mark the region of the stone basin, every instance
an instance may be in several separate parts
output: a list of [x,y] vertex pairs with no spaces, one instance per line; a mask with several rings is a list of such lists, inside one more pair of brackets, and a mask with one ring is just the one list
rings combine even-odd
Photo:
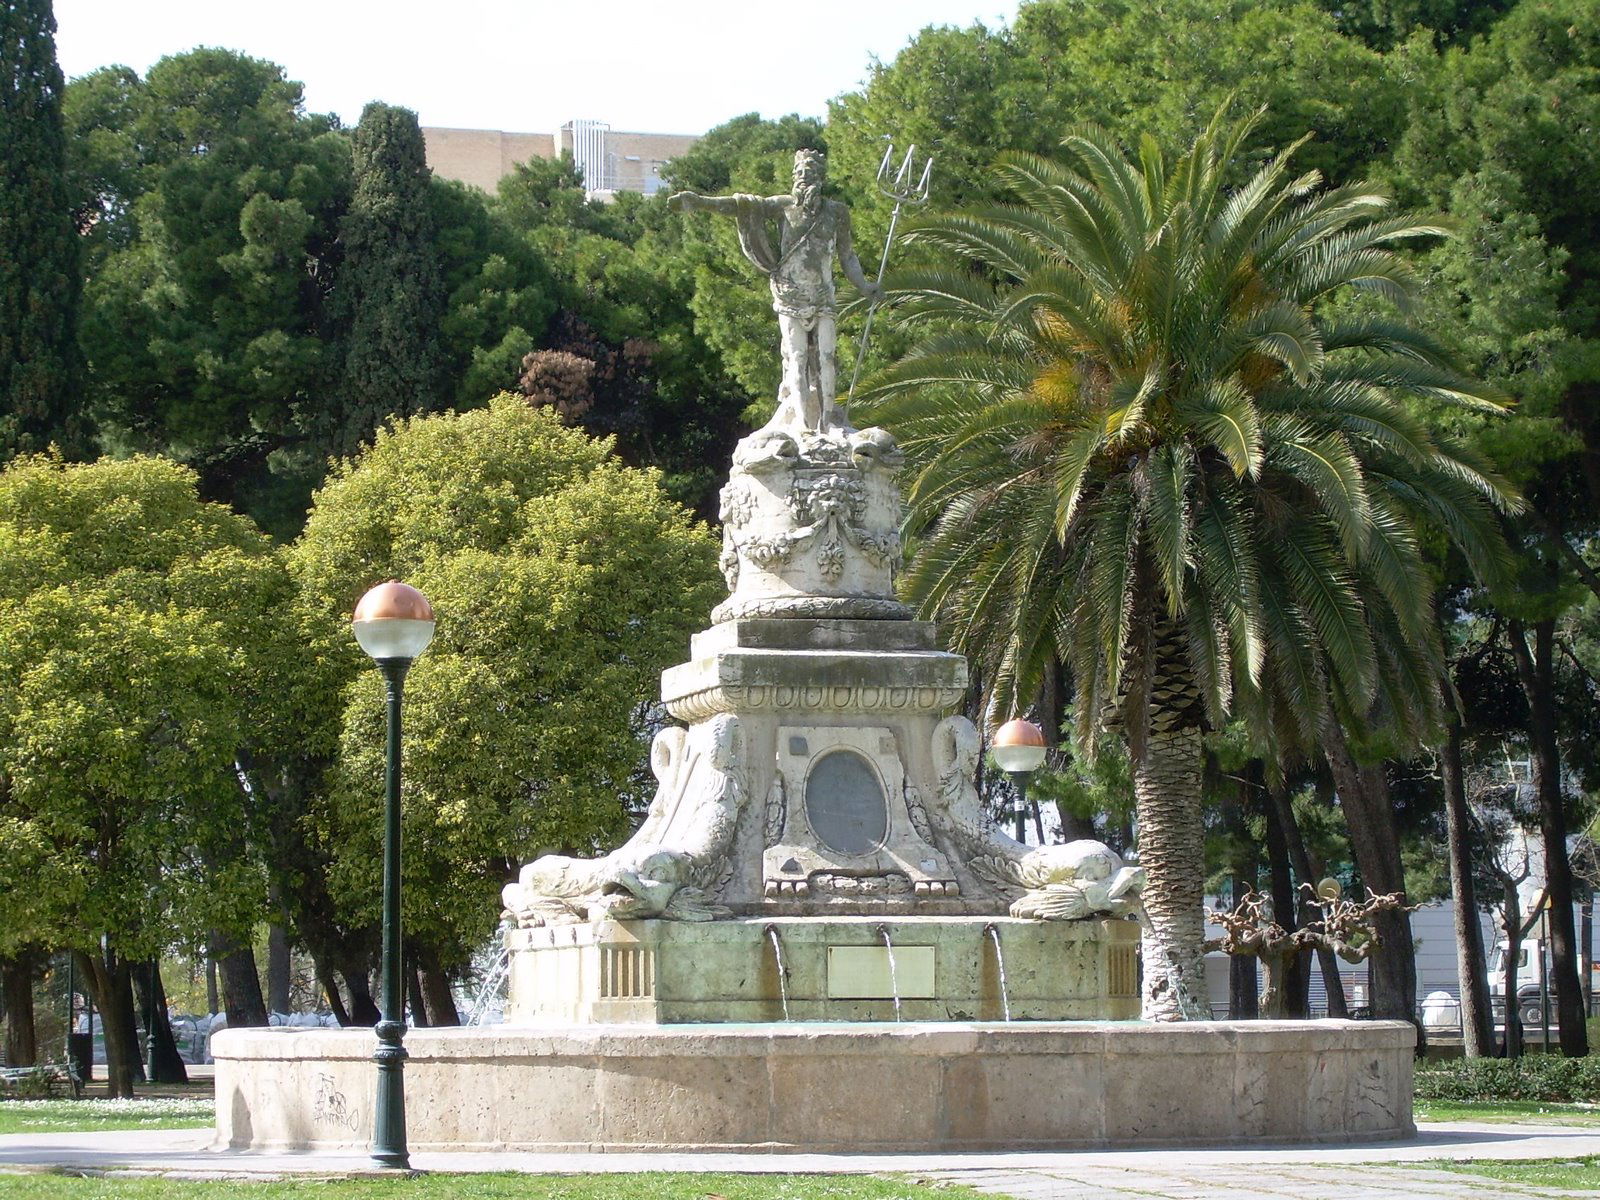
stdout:
[[[1415,1136],[1411,1114],[1414,1029],[1409,1023],[1326,1020],[1313,1022],[895,1022],[544,1026],[414,1030],[407,1035],[406,1100],[411,1150],[619,1151],[906,1152],[1380,1140]],[[218,1146],[236,1149],[360,1151],[369,1145],[375,1084],[371,1030],[229,1029],[215,1037]]]

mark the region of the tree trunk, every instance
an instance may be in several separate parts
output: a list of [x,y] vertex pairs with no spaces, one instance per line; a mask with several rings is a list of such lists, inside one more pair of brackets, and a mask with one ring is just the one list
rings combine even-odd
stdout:
[[1503,930],[1506,942],[1502,987],[1504,1002],[1504,1027],[1503,1056],[1509,1059],[1519,1058],[1524,1050],[1519,998],[1519,963],[1522,941],[1522,926],[1520,902],[1517,883],[1507,879],[1503,883]]
[[345,1006],[332,971],[318,962],[315,969],[316,977],[323,990],[331,1011],[341,1027],[351,1025],[350,1015]]
[[212,932],[211,953],[218,963],[225,1009],[229,1028],[265,1027],[269,1024],[268,1013],[262,993],[256,963],[252,948],[220,932]]
[[1538,805],[1543,846],[1546,897],[1546,928],[1550,949],[1561,1049],[1569,1057],[1587,1056],[1588,1042],[1573,915],[1574,890],[1567,848],[1567,822],[1562,787],[1554,688],[1554,619],[1538,621],[1534,627],[1534,644],[1531,654],[1522,622],[1514,620],[1508,626],[1509,640],[1520,683],[1529,707],[1529,738],[1533,764],[1533,786]]
[[1594,968],[1593,945],[1593,919],[1594,893],[1592,888],[1585,888],[1582,894],[1579,932],[1580,950],[1580,973],[1583,984],[1584,1009],[1586,1014],[1593,1013],[1593,986]]
[[1142,753],[1133,762],[1133,784],[1139,824],[1139,864],[1146,873],[1143,933],[1143,1017],[1148,1020],[1171,1021],[1207,1017],[1202,968],[1204,851],[1201,806],[1202,778],[1201,732],[1197,728],[1183,727],[1171,731],[1148,731]]
[[1261,954],[1260,958],[1263,969],[1264,981],[1261,999],[1261,1017],[1268,1020],[1281,1020],[1291,1015],[1288,1010],[1289,993],[1286,986],[1290,977],[1289,965],[1302,957],[1298,953]]
[[146,1044],[146,1061],[149,1062],[149,1040],[153,1038],[155,1050],[154,1073],[148,1081],[155,1083],[182,1083],[188,1081],[187,1070],[177,1046],[170,1021],[166,997],[158,965],[149,961],[143,961],[129,966],[136,995],[138,1014],[145,1027]]
[[[1286,786],[1278,785],[1269,791],[1270,802],[1282,831],[1291,866],[1298,879],[1315,886],[1317,882]],[[1315,953],[1324,982],[1328,1016],[1336,1018],[1347,1018],[1349,1014],[1344,994],[1343,981],[1336,954],[1325,946],[1319,946]],[[1309,1015],[1310,961],[1302,959],[1299,969],[1306,998],[1306,1015]],[[1299,897],[1298,890],[1295,897],[1298,905]]]
[[[1388,787],[1382,764],[1358,767],[1336,720],[1324,721],[1324,750],[1346,818],[1355,865],[1366,887],[1379,894],[1405,891],[1404,870]],[[1417,1022],[1415,996],[1415,952],[1408,912],[1388,911],[1374,915],[1373,925],[1380,942],[1368,960],[1371,1011],[1374,1017]]]
[[1461,724],[1453,713],[1449,719],[1441,758],[1447,825],[1448,856],[1455,913],[1455,926],[1463,1049],[1466,1057],[1489,1057],[1494,1047],[1492,1006],[1489,998],[1486,960],[1471,862],[1470,820],[1466,801],[1461,753]]
[[418,956],[421,992],[430,1024],[434,1026],[459,1026],[461,1022],[454,1000],[447,974],[439,965],[435,956],[431,952],[421,951]]
[[33,995],[36,956],[26,950],[13,957],[0,959],[0,1001],[3,1005],[5,1025],[4,1063],[9,1066],[26,1067],[37,1065],[37,1041]]
[[[1286,932],[1293,933],[1300,927],[1299,908],[1282,813],[1289,806],[1280,786],[1276,786],[1266,814],[1266,839],[1275,920]],[[1309,998],[1309,964],[1305,956],[1295,953],[1282,955],[1277,984],[1280,995],[1277,1016],[1303,1020],[1308,1016]]]
[[100,1015],[107,1062],[106,1067],[107,1097],[112,1099],[133,1098],[135,1077],[142,1078],[132,1008],[132,996],[127,967],[108,947],[100,954],[91,955],[73,951],[80,975]]
[[[1224,801],[1224,820],[1228,831],[1231,850],[1230,877],[1231,902],[1235,904],[1256,888],[1256,851],[1246,835],[1246,815],[1252,787],[1249,778],[1242,778],[1235,793]],[[1254,1019],[1260,1016],[1258,967],[1255,958],[1245,955],[1229,955],[1229,1019]]]
[[350,1024],[358,1026],[375,1026],[381,1015],[371,993],[369,975],[364,965],[358,962],[349,962],[341,970],[350,998],[349,1009]]
[[291,960],[287,929],[280,923],[274,922],[268,925],[267,1005],[269,1012],[286,1013],[291,1012]]
[[216,960],[208,951],[205,958],[205,966],[207,997],[208,1014],[214,1014],[220,1011],[220,1001],[218,975]]
[[422,982],[415,954],[409,951],[404,954],[403,972],[405,993],[405,1000],[402,1004],[402,1009],[409,1007],[413,1028],[426,1028],[430,1024],[427,1013]]

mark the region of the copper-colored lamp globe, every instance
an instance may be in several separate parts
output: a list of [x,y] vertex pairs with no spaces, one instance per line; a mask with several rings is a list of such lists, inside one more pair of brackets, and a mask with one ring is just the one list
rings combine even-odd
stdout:
[[414,659],[431,643],[435,627],[434,613],[430,604],[421,592],[407,584],[391,580],[371,588],[359,600],[354,612],[352,624],[355,637],[365,652],[375,659]]
[[1006,723],[997,730],[991,742],[991,750],[995,763],[1004,771],[1014,774],[1026,774],[1037,770],[1044,762],[1047,746],[1043,731],[1035,724],[1020,717]]

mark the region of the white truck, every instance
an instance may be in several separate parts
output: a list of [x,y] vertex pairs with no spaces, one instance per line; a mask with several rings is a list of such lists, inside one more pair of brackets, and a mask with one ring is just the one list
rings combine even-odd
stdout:
[[[1517,1008],[1525,1034],[1543,1028],[1547,1002],[1551,1029],[1556,1029],[1558,1022],[1553,992],[1546,994],[1545,990],[1549,967],[1549,954],[1544,940],[1535,932],[1520,941],[1516,970]],[[1502,939],[1496,943],[1490,959],[1488,975],[1489,992],[1497,1026],[1504,1022],[1504,1002],[1507,980],[1507,961],[1508,944]]]

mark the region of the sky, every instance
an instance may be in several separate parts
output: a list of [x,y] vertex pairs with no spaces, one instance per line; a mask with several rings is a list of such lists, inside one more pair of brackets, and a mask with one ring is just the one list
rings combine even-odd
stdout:
[[827,100],[864,82],[874,57],[887,62],[925,25],[1009,25],[1018,0],[495,0],[440,2],[349,0],[55,0],[58,58],[69,79],[114,62],[144,73],[159,58],[201,45],[222,46],[276,62],[304,86],[308,111],[334,112],[353,125],[366,102],[379,100],[412,108],[423,125],[545,133],[574,118],[601,120],[620,130],[698,134],[740,113],[825,115]]

